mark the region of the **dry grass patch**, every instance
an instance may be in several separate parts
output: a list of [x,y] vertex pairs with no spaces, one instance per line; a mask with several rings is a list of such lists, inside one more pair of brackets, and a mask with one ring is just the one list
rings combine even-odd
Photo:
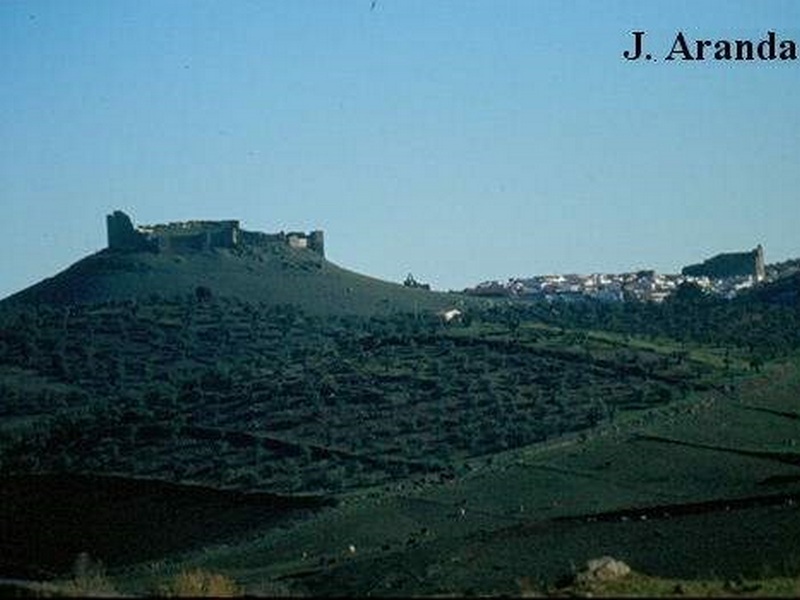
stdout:
[[237,583],[227,576],[217,573],[213,573],[199,568],[181,571],[168,583],[159,589],[159,595],[170,597],[234,597],[244,595],[244,591]]

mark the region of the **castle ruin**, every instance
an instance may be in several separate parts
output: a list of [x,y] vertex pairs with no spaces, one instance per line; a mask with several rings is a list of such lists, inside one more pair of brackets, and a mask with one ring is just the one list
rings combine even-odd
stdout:
[[705,276],[712,278],[724,278],[742,276],[753,276],[758,282],[765,279],[765,267],[763,247],[759,244],[756,248],[748,252],[719,254],[701,263],[687,266],[682,269],[681,275],[700,277]]
[[107,216],[108,249],[118,251],[145,251],[162,253],[167,252],[181,253],[196,251],[208,251],[215,248],[235,248],[243,244],[247,245],[262,246],[272,244],[284,244],[292,248],[308,249],[324,257],[324,236],[322,231],[316,230],[309,233],[297,232],[269,234],[241,230],[239,220],[203,221],[188,221],[154,225],[134,226],[129,216],[118,210]]

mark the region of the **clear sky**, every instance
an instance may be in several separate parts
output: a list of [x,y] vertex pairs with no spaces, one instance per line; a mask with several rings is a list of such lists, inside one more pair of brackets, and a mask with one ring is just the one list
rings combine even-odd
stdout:
[[[649,267],[668,274],[719,252],[747,250],[762,242],[768,264],[800,255],[800,60],[739,62],[664,60],[680,30],[688,37],[763,39],[769,30],[800,44],[800,1],[785,1],[413,0],[100,0],[0,1],[0,232],[6,249],[0,271],[0,298],[53,274],[106,245],[105,214],[122,208],[139,224],[195,219],[236,218],[247,229],[265,231],[324,229],[328,258],[341,266],[384,279],[401,282],[409,272],[436,289],[462,289],[485,280],[550,273],[620,272]],[[642,30],[655,61],[625,61],[634,30]]]

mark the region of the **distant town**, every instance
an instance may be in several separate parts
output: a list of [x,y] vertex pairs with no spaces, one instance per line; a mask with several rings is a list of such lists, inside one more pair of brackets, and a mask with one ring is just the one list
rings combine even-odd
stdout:
[[751,275],[719,278],[700,277],[677,274],[659,274],[651,270],[619,274],[561,275],[544,275],[527,278],[513,278],[504,283],[496,281],[483,282],[474,287],[465,290],[466,294],[480,296],[506,296],[563,300],[590,298],[603,301],[644,301],[661,302],[686,282],[693,283],[709,293],[727,298],[731,298],[742,291],[751,287],[757,283],[757,278]]
[[644,270],[615,274],[596,273],[587,275],[572,274],[566,275],[541,275],[524,278],[511,278],[507,282],[487,281],[463,291],[470,295],[555,300],[571,300],[587,298],[612,302],[640,301],[645,302],[662,302],[684,284],[693,284],[709,294],[730,299],[766,279],[766,273],[762,246],[758,245],[754,250],[748,252],[720,254],[699,264],[684,267],[680,274],[659,274],[652,270]]

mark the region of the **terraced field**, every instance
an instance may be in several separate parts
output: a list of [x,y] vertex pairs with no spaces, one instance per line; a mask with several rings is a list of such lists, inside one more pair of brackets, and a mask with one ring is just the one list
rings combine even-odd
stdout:
[[[344,593],[383,595],[448,594],[519,594],[524,587],[555,593],[558,583],[595,556],[612,555],[649,575],[690,580],[757,578],[782,575],[795,576],[800,571],[796,542],[800,529],[798,466],[775,460],[687,445],[642,441],[653,430],[681,441],[684,430],[697,441],[705,423],[723,424],[728,446],[768,449],[787,433],[781,430],[753,441],[752,428],[768,431],[775,416],[758,412],[750,421],[738,419],[748,398],[710,394],[643,413],[621,425],[612,424],[595,429],[590,435],[545,443],[470,462],[473,468],[444,484],[421,479],[342,497],[340,505],[286,531],[274,532],[237,548],[209,549],[186,559],[192,563],[220,569],[253,586],[266,579],[292,584],[300,592],[324,595]],[[800,390],[797,364],[776,365],[767,376],[743,387],[782,390],[772,396],[773,407],[794,406]],[[718,429],[705,427],[705,444],[714,445]]]
[[656,351],[624,349],[586,339],[573,348],[560,341],[567,335],[554,330],[526,328],[511,336],[506,328],[491,323],[446,327],[436,319],[402,315],[385,319],[317,318],[288,307],[261,307],[235,300],[200,302],[195,299],[157,300],[61,310],[43,308],[15,317],[6,327],[2,359],[7,400],[3,407],[6,426],[24,423],[48,430],[46,437],[19,434],[5,452],[5,468],[25,471],[34,455],[39,469],[71,470],[165,478],[171,481],[233,486],[284,493],[334,491],[380,483],[418,472],[451,477],[464,459],[528,445],[607,422],[618,413],[664,404],[695,389],[707,389],[715,368],[698,361],[680,361]]

